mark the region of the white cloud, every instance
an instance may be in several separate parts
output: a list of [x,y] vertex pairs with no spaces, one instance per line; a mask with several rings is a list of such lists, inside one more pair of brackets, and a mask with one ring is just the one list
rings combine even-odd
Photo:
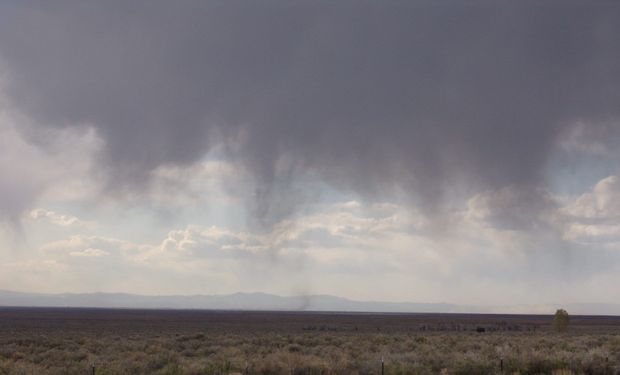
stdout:
[[[267,233],[253,233],[233,230],[217,226],[193,226],[169,231],[161,242],[154,244],[138,243],[104,236],[74,235],[64,240],[52,241],[41,246],[42,258],[52,260],[83,273],[86,279],[82,285],[109,284],[111,275],[104,271],[130,268],[134,278],[149,280],[165,275],[170,279],[183,279],[183,286],[177,285],[176,293],[190,290],[206,279],[221,280],[211,285],[211,289],[203,292],[232,292],[240,289],[252,290],[263,283],[263,288],[274,288],[273,277],[291,280],[277,287],[281,293],[289,293],[293,284],[312,285],[308,272],[319,273],[327,272],[332,279],[339,273],[363,275],[370,267],[376,271],[401,269],[403,264],[396,259],[403,254],[396,248],[416,241],[407,233],[412,227],[405,209],[391,204],[364,205],[349,203],[317,206],[312,213],[300,216],[298,220],[281,222]],[[379,252],[373,247],[382,242],[383,249]],[[159,284],[154,281],[147,289]]]
[[192,226],[185,229],[170,231],[167,237],[159,246],[160,251],[166,253],[176,253],[189,256],[218,258],[221,257],[240,257],[257,253],[267,250],[260,237],[253,235],[241,232],[236,233],[230,230],[213,226],[206,228]]
[[109,255],[110,253],[104,250],[98,249],[89,248],[79,251],[73,251],[69,253],[71,256],[86,257],[99,257]]
[[[446,229],[438,229],[408,208],[391,203],[369,204],[353,201],[312,206],[292,219],[280,222],[267,232],[251,232],[218,226],[191,225],[169,231],[152,243],[80,234],[42,245],[37,259],[51,262],[47,273],[54,281],[50,285],[63,286],[57,291],[100,290],[145,293],[226,293],[240,291],[263,291],[283,294],[306,293],[327,293],[363,299],[380,299],[474,303],[543,303],[552,299],[571,297],[571,289],[564,284],[583,285],[594,277],[612,273],[616,258],[611,252],[600,252],[596,259],[589,256],[591,247],[574,247],[573,243],[586,243],[581,236],[562,236],[564,231],[517,229],[492,224],[499,217],[513,213],[511,204],[514,191],[485,192],[475,198],[466,211],[453,214]],[[550,219],[549,226],[577,224],[558,220],[555,214],[544,214],[538,220]],[[547,285],[535,297],[528,292],[537,285]],[[574,227],[572,231],[589,233],[590,229]],[[548,207],[538,213],[553,210]],[[22,276],[20,283],[27,285]]]
[[94,254],[123,256],[125,260],[130,260],[142,254],[151,250],[152,246],[144,244],[138,244],[118,239],[100,236],[74,235],[65,240],[54,241],[43,245],[41,250],[50,255],[64,255],[69,254],[74,255],[79,253],[86,254]]
[[593,242],[599,242],[603,243],[610,242],[620,242],[620,224],[616,225],[602,224],[586,224],[574,223],[567,226],[564,234],[565,238],[570,240],[584,243]]
[[566,207],[565,211],[576,218],[581,219],[620,219],[620,178],[617,176],[610,176],[603,179],[596,184],[591,192],[588,192],[580,196],[571,204]]
[[614,175],[604,178],[596,183],[592,190],[581,195],[569,202],[560,210],[564,218],[563,236],[566,240],[581,244],[594,245],[608,245],[620,243],[620,178]]
[[30,211],[29,218],[36,221],[45,221],[57,225],[65,227],[73,226],[78,225],[82,225],[85,223],[75,216],[63,214],[59,214],[53,211],[47,210],[40,208]]

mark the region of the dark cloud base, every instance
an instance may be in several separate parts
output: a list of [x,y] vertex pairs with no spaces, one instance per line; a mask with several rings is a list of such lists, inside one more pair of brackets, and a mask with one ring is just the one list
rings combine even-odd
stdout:
[[558,136],[577,120],[595,125],[618,118],[620,105],[620,4],[577,2],[368,2],[350,1],[180,2],[3,2],[0,6],[0,60],[8,73],[7,93],[12,105],[46,126],[94,125],[106,144],[101,162],[117,189],[139,188],[148,182],[149,171],[163,164],[189,164],[203,157],[215,143],[226,142],[230,158],[243,162],[255,179],[257,216],[285,214],[289,205],[278,207],[297,177],[311,172],[336,187],[369,197],[403,191],[415,198],[419,207],[436,208],[450,188],[457,185],[473,189],[539,185],[544,178],[544,166]]

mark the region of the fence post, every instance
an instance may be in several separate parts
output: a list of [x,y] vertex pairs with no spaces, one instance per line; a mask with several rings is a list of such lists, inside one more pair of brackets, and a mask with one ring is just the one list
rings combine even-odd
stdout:
[[96,368],[94,362],[91,367],[92,371],[92,375],[95,375],[96,373]]
[[503,359],[500,359],[500,370],[503,374]]
[[381,374],[384,375],[384,359],[385,358],[381,357]]

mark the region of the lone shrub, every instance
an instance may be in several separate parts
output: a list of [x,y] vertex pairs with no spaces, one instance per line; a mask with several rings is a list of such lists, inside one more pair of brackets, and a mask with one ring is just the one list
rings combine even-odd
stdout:
[[570,319],[568,314],[566,310],[562,309],[558,309],[555,314],[553,323],[553,327],[555,331],[560,332],[565,332],[568,328],[569,323]]

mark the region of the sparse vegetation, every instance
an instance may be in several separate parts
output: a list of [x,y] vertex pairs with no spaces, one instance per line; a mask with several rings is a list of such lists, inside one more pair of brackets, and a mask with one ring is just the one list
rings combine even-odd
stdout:
[[484,316],[348,315],[344,314],[270,313],[141,312],[123,311],[47,312],[0,310],[0,374],[88,374],[94,362],[97,375],[130,374],[295,374],[299,375],[360,374],[380,374],[380,359],[385,357],[385,374],[551,374],[555,375],[586,374],[614,374],[620,371],[620,319],[583,319],[573,322],[572,330],[564,335],[553,334],[554,317]]

